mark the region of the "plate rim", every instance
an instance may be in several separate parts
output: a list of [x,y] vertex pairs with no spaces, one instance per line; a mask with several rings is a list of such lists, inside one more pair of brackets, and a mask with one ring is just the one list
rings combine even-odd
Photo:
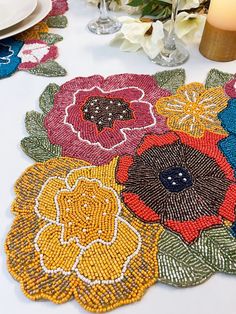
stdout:
[[[8,24],[7,25],[2,27],[0,24],[0,31],[2,31],[15,25],[19,23],[25,19],[32,14],[35,10],[37,6],[38,0],[28,0],[28,3],[32,3],[32,7],[27,12],[27,13],[21,15],[21,17],[18,17],[13,23],[13,21]],[[24,3],[24,1],[21,2]]]
[[[50,0],[37,0],[37,5],[34,11],[24,20],[10,27],[0,31],[0,40],[2,40],[16,35],[23,32],[37,24],[43,20],[49,13],[52,9],[52,1]],[[35,13],[39,6],[45,5],[46,3],[48,6],[44,13],[40,15],[40,11],[35,17],[36,21],[33,22],[32,20],[25,24],[20,26],[17,31],[17,26],[19,26],[19,24],[24,22],[25,20],[30,19],[31,16]],[[40,16],[40,18],[37,18],[37,16]]]

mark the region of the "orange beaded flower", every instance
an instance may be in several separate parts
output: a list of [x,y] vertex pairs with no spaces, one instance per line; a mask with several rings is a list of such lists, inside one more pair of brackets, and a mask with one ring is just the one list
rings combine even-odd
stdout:
[[36,39],[40,39],[40,33],[48,33],[49,29],[46,23],[44,22],[40,22],[31,28],[17,35],[16,38],[19,40],[23,40],[23,41],[27,40]]
[[9,272],[19,281],[26,296],[32,299],[47,299],[57,303],[63,303],[74,297],[85,309],[96,312],[103,312],[124,304],[133,302],[141,298],[146,288],[157,280],[158,273],[157,258],[157,241],[162,230],[157,224],[149,225],[141,222],[124,208],[119,198],[122,186],[117,184],[114,178],[117,159],[106,165],[97,167],[91,166],[84,162],[67,158],[59,158],[36,164],[28,169],[18,181],[15,188],[17,196],[13,206],[13,212],[17,215],[6,242]]
[[222,87],[205,89],[204,85],[200,83],[193,83],[183,86],[178,89],[176,94],[168,97],[160,98],[156,104],[156,109],[158,113],[167,117],[167,125],[171,130],[182,131],[196,138],[204,137],[203,136],[206,130],[219,134],[225,134],[217,115],[221,111],[227,106],[228,97],[226,96]]

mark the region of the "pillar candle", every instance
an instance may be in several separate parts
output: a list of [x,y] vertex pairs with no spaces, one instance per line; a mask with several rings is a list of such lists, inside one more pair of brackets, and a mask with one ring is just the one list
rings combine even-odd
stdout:
[[207,21],[205,27],[199,49],[202,54],[207,58],[216,61],[223,61],[221,62],[231,61],[236,59],[236,0],[211,0]]
[[208,16],[207,21],[213,26],[220,29],[232,31],[236,31],[236,0],[211,0]]

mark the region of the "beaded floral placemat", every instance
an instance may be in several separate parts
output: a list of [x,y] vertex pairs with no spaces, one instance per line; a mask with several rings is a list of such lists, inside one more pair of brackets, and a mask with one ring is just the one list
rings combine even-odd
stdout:
[[6,241],[9,272],[21,283],[22,291],[32,300],[47,299],[59,304],[74,298],[87,310],[95,312],[104,312],[140,299],[148,287],[159,281],[173,286],[188,287],[203,283],[217,271],[236,275],[236,185],[235,178],[236,156],[236,132],[235,128],[236,114],[236,81],[234,75],[211,70],[205,84],[195,82],[185,85],[185,72],[181,69],[157,73],[153,76],[128,74],[116,75],[105,78],[101,76],[79,77],[61,86],[50,84],[40,97],[41,113],[33,111],[26,114],[26,128],[30,136],[21,141],[25,153],[38,162],[27,169],[15,185],[16,198],[12,206],[15,219]]
[[63,28],[67,26],[67,18],[63,15],[68,9],[68,5],[67,0],[52,0],[52,9],[49,14],[44,20],[33,27],[15,36],[6,39],[0,40],[0,79],[11,76],[13,74],[17,71],[26,71],[32,74],[53,77],[66,75],[66,70],[55,61],[58,55],[58,48],[54,45],[63,39],[63,37],[57,34],[49,32],[51,28]]

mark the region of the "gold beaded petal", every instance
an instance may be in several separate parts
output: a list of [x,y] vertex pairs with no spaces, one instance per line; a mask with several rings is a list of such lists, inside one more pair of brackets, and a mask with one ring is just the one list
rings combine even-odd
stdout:
[[157,244],[159,236],[162,230],[157,224],[149,225],[142,223],[123,207],[119,196],[122,186],[117,184],[114,178],[117,159],[106,165],[97,167],[91,166],[84,162],[68,158],[49,159],[46,163],[38,163],[28,169],[16,183],[15,191],[17,196],[12,208],[16,217],[6,242],[6,250],[8,258],[8,268],[12,275],[19,281],[26,296],[33,300],[42,299],[47,299],[57,303],[63,303],[74,297],[85,309],[95,312],[103,312],[140,299],[146,288],[156,282],[158,274],[157,255]]

